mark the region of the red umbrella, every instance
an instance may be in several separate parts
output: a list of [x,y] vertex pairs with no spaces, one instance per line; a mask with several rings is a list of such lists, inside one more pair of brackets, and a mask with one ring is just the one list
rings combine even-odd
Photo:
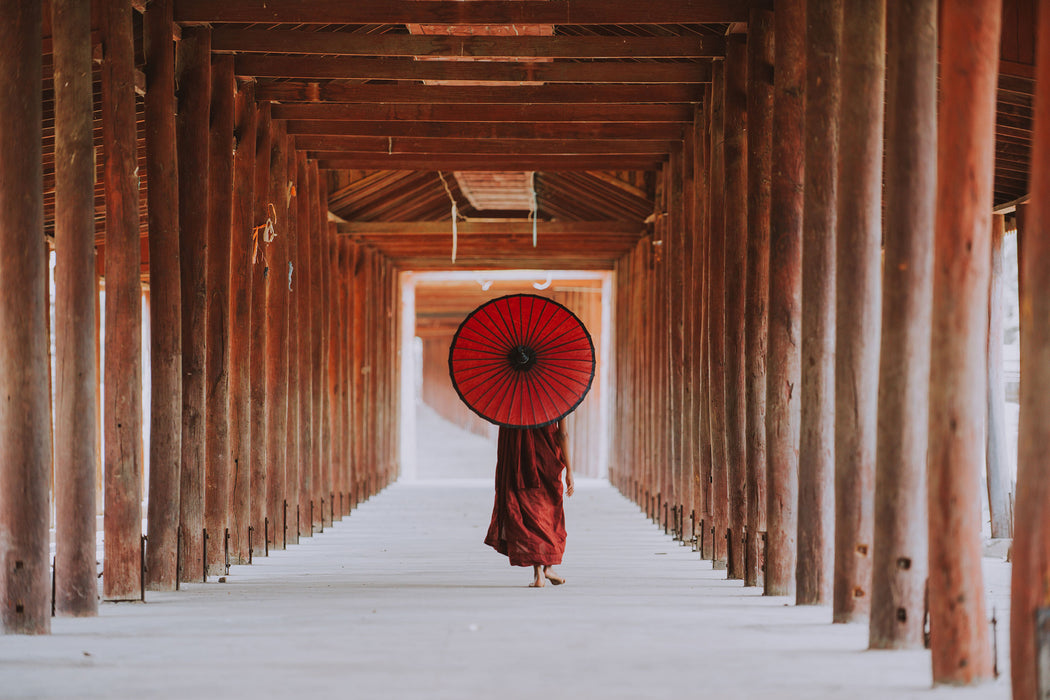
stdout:
[[594,373],[594,346],[585,327],[578,317],[562,305],[544,297],[528,294],[515,294],[492,300],[475,309],[461,324],[451,344],[449,355],[449,370],[454,387],[468,407],[483,418],[498,425],[513,427],[538,427],[561,419],[577,407],[590,389]]

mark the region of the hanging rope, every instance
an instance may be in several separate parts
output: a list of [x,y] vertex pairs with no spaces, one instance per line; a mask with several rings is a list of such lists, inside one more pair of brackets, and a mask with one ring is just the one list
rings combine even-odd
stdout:
[[537,230],[538,208],[538,204],[535,185],[535,171],[530,172],[530,210],[529,217],[532,221],[532,243],[534,248],[537,247]]
[[457,203],[445,178],[442,172],[438,170],[438,174],[451,203],[452,235],[453,235],[451,259],[452,264],[456,262],[458,245],[458,230],[457,225],[459,216]]
[[267,244],[273,241],[276,236],[275,226],[277,222],[276,210],[273,203],[268,203],[268,210],[270,214],[263,224],[253,227],[252,232],[252,240],[253,246],[252,263],[255,264],[258,258],[259,250],[259,233],[263,232],[263,242]]

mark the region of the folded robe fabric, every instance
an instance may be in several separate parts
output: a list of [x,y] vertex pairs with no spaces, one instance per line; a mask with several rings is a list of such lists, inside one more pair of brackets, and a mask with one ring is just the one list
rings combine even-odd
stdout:
[[513,566],[556,565],[561,563],[566,540],[561,473],[565,466],[561,450],[555,438],[558,428],[557,423],[541,427],[522,429],[499,427],[494,508],[485,543],[508,557]]

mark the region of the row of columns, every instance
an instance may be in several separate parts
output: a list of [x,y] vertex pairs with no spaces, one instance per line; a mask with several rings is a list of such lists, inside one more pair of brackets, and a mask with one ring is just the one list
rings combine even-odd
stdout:
[[[103,599],[138,600],[144,589],[174,590],[181,581],[198,581],[314,534],[396,478],[397,371],[395,270],[375,251],[338,235],[328,219],[326,179],[255,96],[253,83],[236,83],[231,56],[211,56],[209,28],[187,27],[176,43],[171,0],[150,2],[143,25],[147,83],[145,110],[149,242],[150,367],[141,367],[141,273],[132,2],[111,0],[101,4],[103,149],[106,202],[105,256],[104,525]],[[5,632],[44,633],[50,630],[49,494],[54,426],[56,540],[55,605],[58,614],[91,615],[97,612],[95,496],[98,370],[93,182],[91,12],[85,0],[56,1],[54,37],[56,101],[56,414],[51,423],[46,248],[43,238],[41,8],[40,2],[19,2],[5,9],[0,68],[13,78],[0,87],[0,107],[17,125],[4,131],[0,171],[19,176],[0,178],[3,299],[0,303],[3,405],[0,409],[0,621]],[[151,427],[146,538],[142,536],[143,421]],[[151,412],[143,416],[142,371],[150,372]]]
[[615,484],[668,530],[736,579],[803,604],[831,604],[833,622],[869,621],[871,648],[922,648],[927,594],[934,681],[953,684],[977,683],[993,675],[981,564],[981,475],[985,459],[994,125],[1001,7],[996,3],[941,2],[941,120],[937,119],[938,2],[930,0],[807,3],[790,0],[770,11],[753,9],[746,36],[732,35],[683,149],[666,164],[659,183],[653,231],[617,264],[616,404],[612,475]]

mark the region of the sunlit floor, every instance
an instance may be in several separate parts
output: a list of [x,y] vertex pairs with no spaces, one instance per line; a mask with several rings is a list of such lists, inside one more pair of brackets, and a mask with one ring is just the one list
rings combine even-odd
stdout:
[[[928,652],[867,652],[864,625],[831,625],[829,608],[799,608],[726,580],[687,548],[669,539],[604,481],[583,481],[566,505],[569,542],[562,568],[566,586],[528,589],[529,571],[513,567],[482,543],[492,506],[492,482],[480,479],[433,479],[394,485],[325,532],[250,566],[234,567],[226,583],[192,584],[175,594],[148,594],[147,604],[104,604],[98,619],[56,619],[51,637],[0,637],[0,698],[190,698],[207,697],[500,698],[1008,698],[1007,679],[975,689],[931,691]],[[1009,566],[987,560],[1001,621],[1009,617],[1001,605]]]

